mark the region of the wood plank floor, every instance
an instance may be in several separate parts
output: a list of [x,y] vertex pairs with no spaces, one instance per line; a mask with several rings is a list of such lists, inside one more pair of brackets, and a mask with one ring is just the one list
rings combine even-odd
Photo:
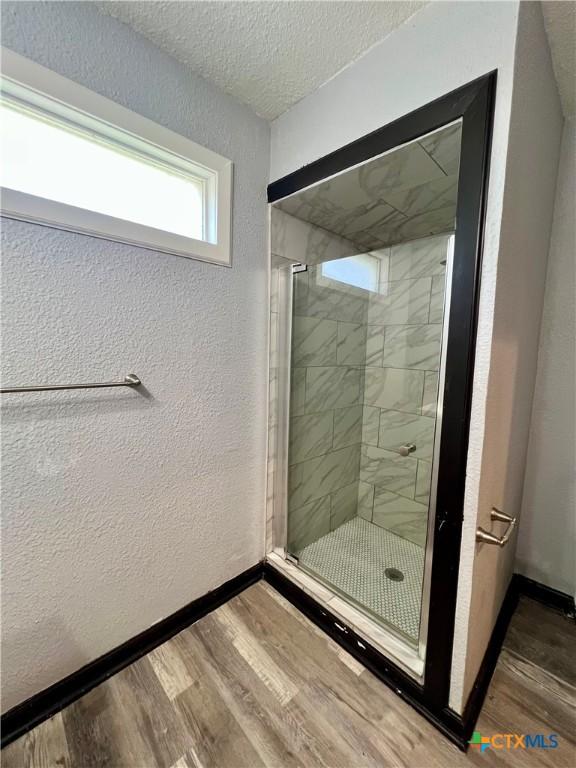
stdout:
[[571,619],[524,598],[512,622],[477,728],[484,736],[496,733],[557,733],[560,746],[556,750],[476,751],[461,753],[402,700],[326,636],[264,582],[260,582],[118,674],[2,751],[3,768],[24,768],[113,766],[121,768],[256,768],[260,766],[316,768],[360,768],[364,766],[424,768],[457,768],[461,766],[576,766],[575,721],[576,685],[576,627]]

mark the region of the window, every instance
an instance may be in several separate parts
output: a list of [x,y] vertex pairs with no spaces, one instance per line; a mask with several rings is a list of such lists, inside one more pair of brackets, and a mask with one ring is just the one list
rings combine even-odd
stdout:
[[3,51],[2,102],[0,109],[2,215],[195,258],[230,264],[231,177],[233,168],[230,161],[64,78],[9,51]]
[[323,277],[331,279],[367,290],[374,292],[378,292],[379,276],[379,269],[380,261],[374,257],[368,254],[361,254],[322,263],[321,268],[321,272]]

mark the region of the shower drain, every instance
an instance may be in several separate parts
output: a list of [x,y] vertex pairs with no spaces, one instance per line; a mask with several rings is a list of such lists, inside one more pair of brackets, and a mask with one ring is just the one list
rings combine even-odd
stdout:
[[385,576],[389,579],[393,581],[399,582],[404,580],[404,576],[403,572],[398,569],[394,568],[385,568]]

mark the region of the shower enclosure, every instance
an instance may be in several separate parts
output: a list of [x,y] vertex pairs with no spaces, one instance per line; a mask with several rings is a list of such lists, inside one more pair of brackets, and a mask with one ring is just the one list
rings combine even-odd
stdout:
[[426,563],[433,543],[429,530],[434,514],[437,443],[435,438],[441,419],[440,394],[443,384],[443,346],[446,299],[450,282],[457,201],[461,122],[457,122],[279,201],[271,210],[272,287],[271,340],[271,429],[270,476],[270,535],[282,557],[419,653],[425,646]]
[[268,580],[377,675],[398,689],[445,731],[465,743],[467,724],[455,718],[448,705],[456,608],[483,226],[495,76],[487,75],[269,185],[271,262],[269,421],[266,543]]
[[[377,676],[393,687],[459,745],[467,745],[489,680],[492,658],[488,651],[462,715],[451,709],[451,676],[458,593],[483,237],[496,72],[474,81],[269,184],[271,264],[269,422],[265,573],[270,583]],[[470,622],[466,606],[459,606],[458,622]]]

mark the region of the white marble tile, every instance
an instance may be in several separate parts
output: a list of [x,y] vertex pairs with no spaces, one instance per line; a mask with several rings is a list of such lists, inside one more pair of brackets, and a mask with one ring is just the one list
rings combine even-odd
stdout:
[[337,360],[337,323],[334,321],[308,317],[296,316],[293,318],[292,339],[292,363],[293,367],[314,366],[324,366],[335,365]]
[[284,222],[272,221],[272,247],[288,258],[295,257],[310,264],[347,255],[345,246],[337,245],[338,238],[348,244],[353,243],[356,249],[374,250],[405,240],[446,231],[454,226],[458,161],[458,138],[447,134],[447,138],[437,134],[405,146],[276,203],[275,210],[286,217]]
[[430,299],[430,305],[428,321],[430,323],[442,323],[443,319],[444,305],[445,281],[445,275],[436,275],[432,277],[432,283]]
[[387,192],[396,191],[445,176],[443,172],[426,151],[417,143],[411,143],[371,162],[312,187],[279,203],[280,207],[286,212],[334,232],[343,233],[351,221],[371,211],[375,206],[375,201],[385,198]]
[[415,143],[400,148],[372,162],[359,167],[358,172],[358,182],[368,200],[378,197],[386,198],[388,193],[400,191],[445,176],[443,172],[422,147]]
[[364,365],[366,360],[366,325],[343,322],[338,322],[337,341],[337,365]]
[[269,423],[267,433],[267,458],[269,462],[275,461],[277,456],[278,446],[278,426],[273,424]]
[[417,413],[421,411],[424,378],[424,372],[417,370],[404,370],[389,368],[366,368],[365,375],[364,401],[366,405],[375,406],[382,408]]
[[295,464],[327,453],[332,449],[333,435],[333,411],[327,411],[307,415],[295,416],[290,419],[289,442],[289,464]]
[[330,452],[322,456],[305,461],[289,468],[288,486],[289,494],[289,508],[298,508],[316,499],[321,498],[357,480],[359,475],[360,455],[360,446],[352,446]]
[[430,498],[431,474],[432,465],[430,461],[419,460],[418,465],[416,484],[415,500],[428,506]]
[[389,272],[390,248],[380,248],[369,252],[371,256],[379,261],[379,284],[389,282]]
[[328,533],[330,529],[330,495],[319,499],[295,509],[291,507],[288,514],[288,548],[291,553],[296,553],[301,549]]
[[271,266],[270,270],[270,313],[278,313],[278,294],[279,274],[279,270]]
[[272,249],[274,253],[283,257],[295,263],[301,262],[306,252],[306,245],[310,228],[308,224],[281,211],[275,207],[272,222]]
[[323,285],[318,283],[314,272],[311,272],[308,278],[306,297],[306,308],[304,314],[311,317],[316,317],[360,324],[364,324],[366,320],[368,298],[366,291],[334,281],[329,285]]
[[431,181],[427,183],[417,185],[401,191],[389,194],[387,201],[406,216],[411,217],[430,209],[435,209],[450,206],[456,211],[458,178],[455,174]]
[[279,337],[279,315],[276,313],[270,313],[270,327],[269,350],[269,363],[271,368],[277,368],[279,363],[278,357]]
[[431,287],[431,277],[402,280],[380,284],[379,293],[371,293],[369,298],[368,319],[368,324],[412,324],[428,322]]
[[373,505],[374,497],[374,485],[362,481],[358,481],[358,504],[357,508],[358,512],[358,516],[368,521],[372,520]]
[[334,425],[333,448],[339,448],[359,444],[362,440],[362,428],[363,408],[360,404],[346,408],[334,410]]
[[272,254],[280,256],[286,251],[286,235],[288,216],[276,207],[271,207],[271,215],[270,244]]
[[378,446],[380,412],[380,408],[363,405],[362,424],[362,444]]
[[449,236],[444,235],[433,237],[425,238],[393,246],[390,252],[390,280],[393,281],[444,274],[446,261]]
[[269,411],[268,418],[269,424],[274,425],[278,424],[278,378],[279,376],[277,368],[269,368],[269,382],[268,395]]
[[329,258],[335,259],[356,253],[357,249],[355,245],[326,228],[320,228],[312,223],[291,215],[276,206],[272,209],[271,234],[271,248],[273,253],[296,263],[314,264]]
[[331,507],[330,530],[334,530],[349,520],[356,516],[358,503],[358,481],[355,481],[349,485],[339,489],[335,492],[331,494]]
[[408,219],[403,213],[393,210],[388,216],[384,217],[380,222],[373,224],[370,229],[363,229],[349,236],[353,239],[359,251],[365,251],[383,248],[398,240],[390,238],[390,235],[395,233],[407,223]]
[[[327,230],[355,243],[357,247],[376,249],[396,240],[391,239],[391,233],[401,222],[410,220],[397,206],[401,204],[411,217],[432,204],[447,207],[449,202],[454,211],[454,192],[451,188],[456,179],[451,173],[451,182],[447,182],[447,175],[417,141],[406,146],[284,200],[277,204],[292,218],[304,222],[319,233]],[[326,245],[311,249],[309,243],[304,248],[309,254],[307,263],[316,263],[326,255]],[[290,253],[291,249],[284,244],[284,253]],[[429,185],[435,187],[431,191],[425,190]],[[405,234],[410,237],[409,227]]]
[[279,281],[283,278],[280,276],[284,273],[285,274],[289,271],[293,263],[289,260],[279,255],[272,252],[271,255],[271,267],[275,270],[279,270]]
[[428,506],[396,494],[382,488],[375,488],[373,515],[373,523],[389,531],[424,548],[426,541]]
[[385,232],[391,221],[397,220],[399,214],[396,210],[381,199],[377,199],[355,211],[354,210],[342,215],[342,221],[339,226],[339,230],[343,236],[358,244],[360,236],[369,235],[371,239],[367,242],[375,242],[373,238],[378,238],[378,234],[380,230]]
[[380,418],[379,440],[378,445],[385,450],[398,452],[402,446],[412,444],[416,446],[416,450],[410,454],[411,458],[417,459],[421,458],[431,460],[433,452],[435,421],[427,417],[398,411],[382,410]]
[[267,460],[266,493],[266,527],[265,531],[267,551],[273,546],[273,531],[274,511],[275,489],[277,466],[276,456],[277,454],[277,427],[269,424],[268,433]]
[[313,226],[308,222],[304,222],[307,227],[307,234],[304,257],[302,261],[309,265],[319,264],[324,261],[337,259],[356,254],[357,248],[354,243],[340,236],[334,231],[328,231],[329,227],[317,226]]
[[441,234],[441,233],[450,234],[454,231],[456,226],[455,213],[455,209],[453,205],[449,205],[438,209],[427,211],[413,215],[398,223],[390,232],[390,242],[399,243],[404,242],[411,238],[425,238]]
[[431,134],[419,140],[419,143],[437,163],[441,166],[445,173],[450,174],[456,174],[459,168],[462,124],[458,123]]
[[428,371],[425,373],[422,406],[422,415],[432,418],[436,418],[437,410],[438,386],[438,372],[434,371]]
[[383,367],[402,369],[437,370],[439,366],[442,327],[438,325],[426,324],[428,325],[400,326],[387,326],[385,334],[383,361]]
[[402,457],[393,452],[371,446],[362,445],[360,471],[360,480],[378,487],[385,488],[396,493],[412,498],[414,498],[417,466],[417,461],[409,457]]
[[303,414],[305,411],[306,385],[306,368],[293,368],[291,371],[290,396],[290,413],[294,416]]
[[360,369],[348,367],[314,367],[307,368],[306,379],[306,413],[315,412],[359,404],[361,397],[361,384],[362,378]]
[[366,356],[365,365],[373,367],[381,367],[384,342],[384,326],[380,325],[367,325],[366,346]]

